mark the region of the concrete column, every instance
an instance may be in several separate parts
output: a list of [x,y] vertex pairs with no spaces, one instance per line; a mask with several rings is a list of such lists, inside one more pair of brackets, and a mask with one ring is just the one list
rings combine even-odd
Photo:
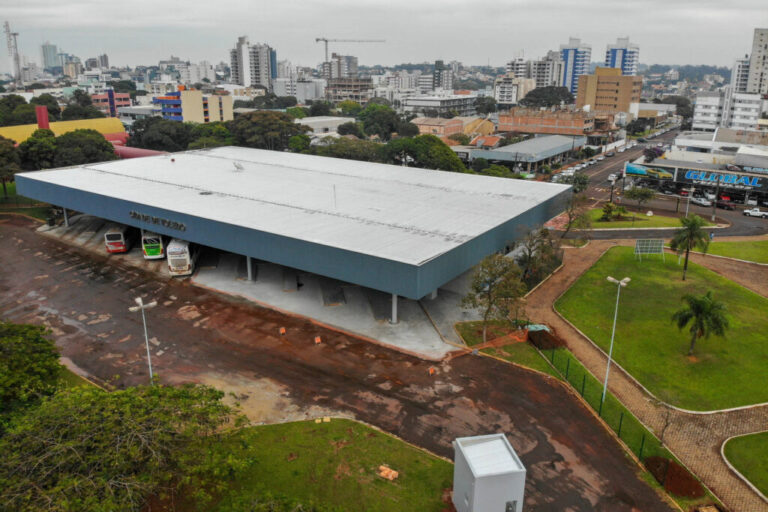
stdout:
[[65,227],[69,227],[69,223],[67,209],[65,208],[63,208],[64,223]]
[[398,322],[397,310],[398,304],[398,295],[396,294],[392,294],[392,301],[391,318],[390,323],[395,324],[399,323]]
[[248,282],[253,280],[252,269],[252,261],[250,256],[246,256],[247,277]]

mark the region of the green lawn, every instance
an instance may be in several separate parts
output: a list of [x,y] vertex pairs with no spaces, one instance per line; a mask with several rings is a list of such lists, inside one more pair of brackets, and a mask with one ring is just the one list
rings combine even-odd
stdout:
[[[558,375],[552,368],[539,354],[535,347],[527,343],[515,343],[498,348],[487,348],[480,351],[506,360],[530,368],[558,377]],[[482,336],[480,330],[482,327],[482,322],[477,321],[473,322],[461,322],[456,324],[456,328],[460,335],[468,346],[472,346],[482,343]],[[496,322],[494,325],[489,327],[488,341],[507,332],[509,328],[504,326],[500,323]]]
[[88,381],[79,376],[73,372],[66,368],[62,372],[61,376],[64,388],[69,388],[79,386],[91,386],[92,384]]
[[768,240],[760,241],[736,242],[711,242],[707,253],[717,255],[744,260],[768,264]]
[[[597,208],[589,211],[593,229],[646,228],[676,228],[680,227],[679,217],[672,217],[656,215],[649,217],[641,213],[633,212],[628,212],[624,217],[630,217],[630,220],[612,221],[600,221],[603,213],[601,208]],[[705,221],[705,226],[711,226],[712,224]],[[631,218],[634,214],[634,223]]]
[[[233,482],[231,492],[221,498],[215,510],[236,510],[240,504],[249,503],[252,498],[267,494],[288,496],[305,504],[314,503],[345,510],[377,512],[418,511],[443,511],[445,506],[441,499],[443,491],[452,486],[453,465],[381,432],[351,420],[332,419],[330,423],[300,422],[244,428],[231,436],[218,447],[226,453],[237,452],[240,457],[250,462],[245,474]],[[377,475],[379,465],[386,465],[399,472],[399,477],[392,482]]]
[[768,432],[748,435],[735,438],[728,441],[725,446],[725,455],[728,460],[736,469],[759,489],[763,494],[768,495]]
[[[733,407],[768,401],[768,388],[765,384],[768,355],[765,345],[765,334],[768,330],[768,300],[698,265],[690,264],[687,281],[681,281],[682,268],[675,257],[668,257],[665,264],[656,257],[644,259],[642,263],[635,260],[632,247],[617,247],[610,250],[556,302],[557,309],[607,352],[609,344],[617,286],[606,282],[606,275],[618,278],[631,277],[632,281],[622,292],[614,351],[615,359],[653,393],[667,403],[693,410],[709,410]],[[693,358],[686,357],[690,337],[686,331],[679,331],[670,320],[671,314],[681,306],[680,298],[686,293],[701,294],[711,289],[716,299],[723,301],[730,312],[731,326],[725,339],[715,337],[699,341]]]

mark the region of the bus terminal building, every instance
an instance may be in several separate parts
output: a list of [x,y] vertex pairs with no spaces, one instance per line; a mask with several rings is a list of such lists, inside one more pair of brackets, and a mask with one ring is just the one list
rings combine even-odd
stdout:
[[570,192],[570,186],[429,170],[238,147],[223,147],[16,174],[17,193],[79,212],[247,257],[249,273],[252,258],[382,291],[392,296],[392,321],[397,321],[397,296],[418,300],[435,294],[440,287],[470,269],[488,254],[506,251],[512,242],[561,212]]

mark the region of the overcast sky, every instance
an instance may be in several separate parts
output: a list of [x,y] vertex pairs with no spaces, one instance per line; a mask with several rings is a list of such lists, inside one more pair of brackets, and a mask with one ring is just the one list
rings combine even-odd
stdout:
[[[0,0],[0,14],[19,35],[19,48],[29,61],[41,63],[40,44],[46,40],[83,59],[107,52],[112,65],[154,64],[172,54],[191,61],[229,62],[228,53],[239,35],[247,35],[251,42],[266,42],[277,50],[278,59],[288,59],[294,64],[314,66],[324,58],[322,44],[314,42],[316,37],[386,39],[386,43],[333,43],[330,50],[358,56],[361,65],[432,61],[438,59],[500,66],[514,56],[537,57],[567,41],[569,36],[579,37],[592,46],[592,61],[603,60],[606,44],[627,36],[640,46],[640,62],[648,64],[709,64],[731,66],[735,57],[750,52],[753,30],[757,27],[768,27],[768,0],[485,0],[187,0],[183,1],[131,0],[116,2],[105,0]],[[0,58],[2,69],[9,70],[8,59]]]

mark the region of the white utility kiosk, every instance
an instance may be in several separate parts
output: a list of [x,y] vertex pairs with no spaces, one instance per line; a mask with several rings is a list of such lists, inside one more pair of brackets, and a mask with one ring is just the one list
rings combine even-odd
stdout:
[[453,442],[455,453],[453,496],[453,502],[458,512],[522,512],[526,470],[504,434],[493,434],[481,436],[458,438]]

